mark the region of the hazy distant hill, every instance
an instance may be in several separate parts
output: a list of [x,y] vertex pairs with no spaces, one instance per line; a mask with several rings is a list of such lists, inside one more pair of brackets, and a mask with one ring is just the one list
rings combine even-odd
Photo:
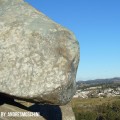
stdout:
[[92,85],[103,84],[107,84],[116,83],[120,83],[120,77],[115,77],[115,78],[101,79],[90,80],[84,81],[77,81],[77,85],[85,84],[88,85]]

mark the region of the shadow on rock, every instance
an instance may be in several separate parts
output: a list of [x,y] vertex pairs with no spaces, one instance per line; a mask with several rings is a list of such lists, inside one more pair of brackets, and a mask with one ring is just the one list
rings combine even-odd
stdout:
[[46,105],[48,104],[43,105],[37,104],[35,104],[31,106],[30,105],[29,110],[35,112],[39,112],[41,116],[43,116],[45,119],[50,120],[62,120],[62,115],[60,107],[56,105]]
[[45,104],[43,105],[36,103],[29,107],[27,107],[23,105],[18,102],[14,101],[14,99],[5,95],[2,93],[0,93],[0,105],[7,104],[12,105],[16,107],[18,107],[25,110],[33,112],[39,112],[40,116],[44,117],[46,120],[62,120],[62,113],[60,107],[56,105],[51,105]]
[[11,97],[6,95],[7,94],[0,93],[0,105],[7,104],[12,105],[18,107],[22,109],[28,110],[28,107],[25,106],[13,100],[15,99]]

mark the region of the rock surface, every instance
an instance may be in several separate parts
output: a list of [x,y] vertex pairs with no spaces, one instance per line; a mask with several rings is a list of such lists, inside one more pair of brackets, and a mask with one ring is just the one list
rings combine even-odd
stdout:
[[[19,101],[19,102],[9,100],[9,103],[8,101],[3,104],[0,105],[0,120],[75,120],[75,117],[70,103],[66,105],[62,106],[48,105],[46,105],[34,104],[22,101],[23,102]],[[4,115],[2,114],[3,112],[4,114]]]
[[59,105],[63,105],[69,102],[73,96],[76,90],[76,81],[75,83],[77,69],[79,60],[79,46],[73,33],[68,30],[60,25],[51,20],[46,16],[40,12],[33,8],[22,0],[0,0],[0,92],[16,97],[24,99],[27,99],[39,102],[49,103]]

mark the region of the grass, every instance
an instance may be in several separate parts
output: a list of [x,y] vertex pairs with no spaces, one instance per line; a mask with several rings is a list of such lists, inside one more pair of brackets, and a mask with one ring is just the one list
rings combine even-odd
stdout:
[[109,103],[110,104],[115,101],[119,101],[120,99],[120,97],[110,97],[108,98],[91,98],[85,99],[77,98],[73,98],[71,102],[73,108],[75,107],[79,107],[82,106],[80,107],[85,106],[92,106],[101,105],[105,103]]
[[98,113],[96,110],[96,106],[102,106],[103,109],[105,104],[106,106],[107,104],[111,105],[112,103],[117,101],[120,102],[120,97],[112,97],[108,98],[91,98],[85,99],[77,98],[73,98],[71,102],[72,107],[76,117],[76,120],[78,120],[81,118],[78,118],[82,116],[82,119],[85,115],[85,117],[87,116],[89,117],[83,120],[88,120],[88,118],[92,117],[94,117],[89,120],[94,120],[95,117],[97,117]]

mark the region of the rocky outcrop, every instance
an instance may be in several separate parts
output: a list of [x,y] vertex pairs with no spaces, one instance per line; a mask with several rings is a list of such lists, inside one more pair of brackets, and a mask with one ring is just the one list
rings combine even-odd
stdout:
[[1,97],[5,99],[1,99],[0,97],[0,120],[75,120],[74,114],[72,110],[71,104],[70,103],[66,105],[62,106],[52,105],[44,104],[46,105],[36,104],[35,104],[23,101],[17,100],[18,101],[9,98],[3,97]]
[[63,105],[69,102],[73,96],[76,90],[76,81],[75,83],[77,69],[79,60],[79,47],[75,37],[72,32],[51,20],[46,16],[40,12],[33,8],[22,0],[0,0],[0,92],[11,96],[34,101],[59,105]]

